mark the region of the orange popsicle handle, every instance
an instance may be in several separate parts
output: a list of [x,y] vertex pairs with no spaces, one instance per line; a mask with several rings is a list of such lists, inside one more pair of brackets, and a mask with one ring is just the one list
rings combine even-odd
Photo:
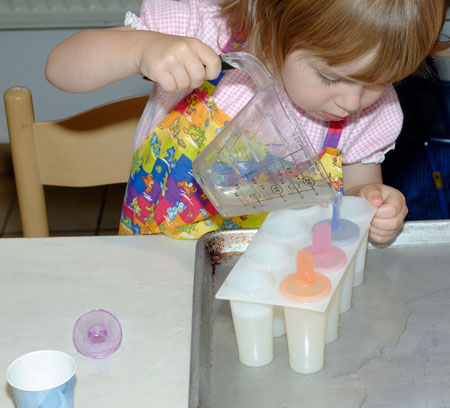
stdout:
[[299,250],[297,254],[297,277],[305,287],[314,285],[314,271],[313,260],[312,255],[307,252],[303,250]]

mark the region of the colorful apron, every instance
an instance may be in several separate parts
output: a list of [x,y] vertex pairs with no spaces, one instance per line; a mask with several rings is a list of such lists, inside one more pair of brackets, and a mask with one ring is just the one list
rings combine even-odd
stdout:
[[[126,189],[119,229],[119,235],[164,234],[171,237],[186,239],[195,239],[210,231],[221,229],[244,228],[256,228],[262,225],[267,213],[238,216],[224,219],[209,201],[194,178],[192,172],[192,162],[205,147],[232,118],[218,108],[211,96],[224,73],[219,76],[215,81],[205,81],[203,85],[182,100],[174,109],[148,136],[142,143],[134,155],[131,173]],[[332,157],[329,152],[323,152],[321,160],[328,160]],[[233,37],[229,42],[231,49],[239,45]]]
[[[246,215],[224,219],[212,205],[192,175],[192,162],[197,156],[228,122],[232,119],[218,108],[211,97],[214,90],[224,73],[213,81],[207,81],[180,102],[168,116],[149,135],[142,143],[134,155],[132,169],[125,193],[119,230],[120,235],[161,234],[184,239],[195,239],[210,231],[220,229],[243,228],[255,228],[260,226],[268,213]],[[229,42],[229,49],[236,48],[239,44],[233,36]]]

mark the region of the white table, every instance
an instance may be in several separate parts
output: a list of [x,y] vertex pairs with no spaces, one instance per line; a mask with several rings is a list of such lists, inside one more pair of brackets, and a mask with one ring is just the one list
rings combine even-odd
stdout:
[[[47,238],[33,239],[0,239],[0,372],[5,373],[9,363],[22,354],[39,349],[53,349],[66,352],[75,359],[77,366],[75,389],[75,407],[97,407],[102,408],[147,407],[170,408],[187,407],[188,399],[192,301],[195,248],[196,241],[182,241],[159,236],[129,237],[110,236],[104,237]],[[96,308],[106,309],[116,315],[122,324],[123,338],[120,349],[106,359],[98,360],[87,358],[77,352],[72,343],[72,329],[77,317],[87,311]],[[10,388],[4,379],[0,391],[0,408],[13,408],[14,404]]]

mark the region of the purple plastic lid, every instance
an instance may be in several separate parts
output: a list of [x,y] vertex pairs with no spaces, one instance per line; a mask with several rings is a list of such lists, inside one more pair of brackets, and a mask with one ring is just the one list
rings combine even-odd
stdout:
[[75,348],[82,354],[88,357],[97,359],[106,358],[117,350],[121,343],[122,339],[122,328],[117,318],[111,313],[102,309],[95,309],[85,313],[78,318],[74,326],[73,333],[73,340]]

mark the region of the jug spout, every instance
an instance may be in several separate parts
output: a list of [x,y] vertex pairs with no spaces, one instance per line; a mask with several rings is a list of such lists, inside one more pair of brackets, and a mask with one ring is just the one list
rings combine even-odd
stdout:
[[272,84],[272,77],[264,66],[259,59],[248,53],[244,52],[232,52],[225,54],[221,55],[222,60],[226,62],[235,68],[242,69],[249,73],[259,90],[265,89]]

